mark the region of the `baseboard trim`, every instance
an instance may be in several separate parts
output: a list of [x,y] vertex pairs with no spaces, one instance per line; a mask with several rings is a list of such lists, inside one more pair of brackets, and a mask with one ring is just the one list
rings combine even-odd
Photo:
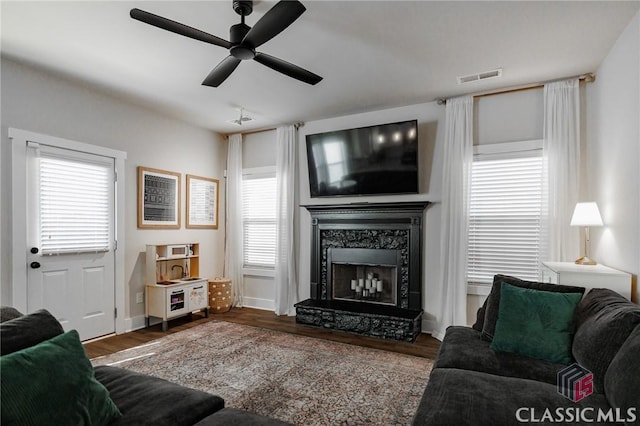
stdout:
[[[430,334],[431,335],[436,338],[437,338],[435,334],[434,335],[434,331],[436,328],[436,321],[432,319],[423,319],[422,322],[422,333]],[[440,340],[442,339],[437,339]]]
[[247,297],[245,296],[242,298],[243,302],[243,307],[253,308],[262,310],[275,311],[275,300]]
[[145,328],[146,326],[145,315],[136,316],[124,319],[125,333]]

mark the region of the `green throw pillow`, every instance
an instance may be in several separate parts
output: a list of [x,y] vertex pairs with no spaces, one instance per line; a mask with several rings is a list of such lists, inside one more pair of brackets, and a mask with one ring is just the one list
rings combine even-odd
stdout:
[[107,389],[95,379],[93,368],[85,353],[76,330],[72,330],[31,347],[0,357],[0,369],[2,377],[0,382],[1,424],[32,425],[106,425],[116,418],[122,415],[110,397]]
[[495,334],[490,347],[497,351],[512,352],[533,358],[550,361],[555,363],[568,364],[572,361],[571,351],[573,335],[575,330],[574,317],[574,312],[582,297],[581,293],[559,293],[518,287],[502,282],[501,287],[499,313],[495,329]]

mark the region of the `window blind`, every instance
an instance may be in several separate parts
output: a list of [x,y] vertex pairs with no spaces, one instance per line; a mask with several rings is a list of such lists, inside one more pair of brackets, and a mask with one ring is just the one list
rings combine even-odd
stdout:
[[111,201],[113,189],[112,169],[108,165],[93,164],[54,158],[40,157],[39,162],[39,207],[40,211],[39,228],[40,246],[42,254],[56,254],[107,251],[111,249],[112,233],[111,213],[113,208]]
[[242,198],[243,220],[243,261],[245,267],[274,267],[276,250],[276,178],[274,174],[256,176],[248,175],[243,176]]
[[495,274],[506,274],[529,280],[538,280],[540,264],[540,228],[542,185],[542,156],[529,156],[525,158],[513,158],[489,160],[474,160],[472,167],[470,202],[468,260],[468,279],[469,283],[491,284]]

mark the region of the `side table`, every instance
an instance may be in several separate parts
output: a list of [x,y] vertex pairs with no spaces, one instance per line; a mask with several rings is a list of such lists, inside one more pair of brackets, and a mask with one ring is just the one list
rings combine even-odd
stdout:
[[607,288],[615,291],[630,300],[631,296],[631,275],[625,272],[601,265],[579,265],[572,262],[560,262],[542,261],[542,281],[548,283],[584,287],[588,290],[592,288]]

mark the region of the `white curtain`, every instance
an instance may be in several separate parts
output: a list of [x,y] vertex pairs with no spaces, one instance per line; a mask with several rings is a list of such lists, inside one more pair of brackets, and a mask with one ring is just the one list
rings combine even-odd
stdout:
[[242,134],[229,135],[228,143],[226,189],[226,211],[225,219],[226,223],[225,252],[225,277],[231,279],[233,294],[233,306],[242,307],[243,303],[242,297],[244,290],[242,269],[243,257],[242,202]]
[[453,325],[466,325],[467,285],[467,259],[469,199],[468,195],[470,180],[471,164],[473,157],[472,147],[473,111],[473,98],[468,96],[446,100],[445,128],[441,220],[441,243],[442,285],[440,299],[441,311],[437,317],[437,325],[433,335],[439,339],[443,338],[447,327]]
[[295,200],[297,130],[293,125],[277,128],[276,135],[277,142],[276,151],[276,180],[277,184],[276,197],[277,208],[276,225],[275,304],[275,313],[279,315],[292,315],[296,313],[293,304],[298,301],[298,290],[295,258],[296,254],[294,236]]
[[542,260],[565,261],[573,260],[579,256],[579,230],[570,226],[571,217],[579,195],[580,137],[579,79],[571,79],[563,81],[546,84],[544,88],[544,115],[543,152],[545,172],[545,180],[543,189],[542,228]]

